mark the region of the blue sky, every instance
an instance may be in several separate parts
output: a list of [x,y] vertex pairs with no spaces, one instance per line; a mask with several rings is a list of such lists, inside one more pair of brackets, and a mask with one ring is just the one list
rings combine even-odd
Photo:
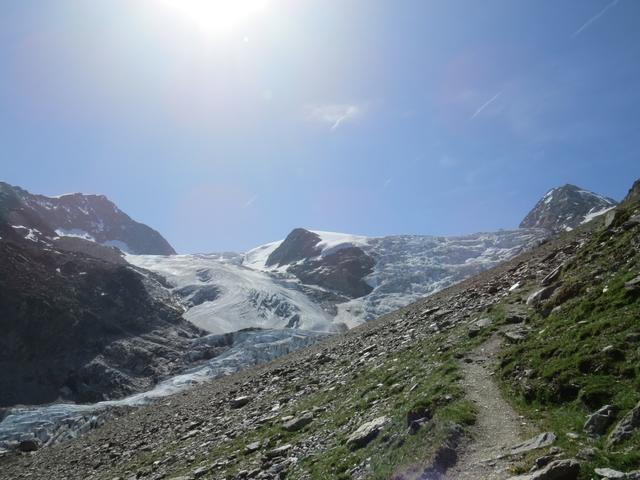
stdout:
[[183,0],[182,8],[172,0],[12,0],[4,3],[0,23],[0,115],[1,179],[39,193],[54,194],[79,191],[106,194],[134,218],[158,229],[180,252],[241,250],[284,237],[294,226],[363,234],[457,234],[516,227],[533,204],[551,187],[570,182],[620,200],[640,171],[640,2],[633,0],[484,0],[396,0]]

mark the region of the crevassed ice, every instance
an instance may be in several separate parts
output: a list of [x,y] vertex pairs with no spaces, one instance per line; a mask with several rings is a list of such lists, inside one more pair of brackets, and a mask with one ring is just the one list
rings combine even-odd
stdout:
[[[183,373],[160,383],[152,390],[116,400],[84,405],[72,404],[56,404],[38,407],[23,407],[11,409],[8,415],[0,424],[0,449],[9,442],[35,436],[45,443],[51,439],[54,432],[63,424],[70,425],[79,419],[91,415],[97,415],[109,408],[128,406],[142,406],[161,398],[166,397],[219,377],[232,374],[251,366],[267,362],[312,344],[328,335],[324,332],[304,331],[287,329],[283,330],[248,331],[235,333],[233,346],[223,354]],[[196,345],[209,342],[214,344],[219,340],[219,336],[212,335],[195,340]]]

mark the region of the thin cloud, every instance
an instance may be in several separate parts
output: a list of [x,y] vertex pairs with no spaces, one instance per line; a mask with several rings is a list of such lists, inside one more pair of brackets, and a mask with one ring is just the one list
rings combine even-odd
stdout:
[[251,207],[259,197],[258,195],[254,195],[246,202],[244,206],[247,208]]
[[499,92],[495,95],[476,110],[474,114],[470,117],[470,120],[473,120],[475,118],[484,110],[501,96],[502,92]]
[[307,108],[307,116],[310,120],[315,121],[329,125],[331,131],[335,130],[343,124],[353,120],[362,114],[362,109],[360,106],[353,104],[330,104],[328,105],[315,105]]
[[598,13],[587,21],[577,30],[572,34],[572,38],[577,37],[581,33],[604,15],[605,15],[608,10],[616,6],[619,2],[619,0],[614,0],[607,5]]
[[391,184],[393,179],[392,178],[387,178],[383,184],[383,189],[387,189],[390,185]]

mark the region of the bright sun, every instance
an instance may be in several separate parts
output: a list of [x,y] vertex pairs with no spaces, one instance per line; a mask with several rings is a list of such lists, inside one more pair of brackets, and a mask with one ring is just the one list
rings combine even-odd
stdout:
[[204,33],[210,35],[230,32],[251,17],[264,11],[268,7],[269,0],[163,0],[163,2],[169,6],[176,12],[192,22]]

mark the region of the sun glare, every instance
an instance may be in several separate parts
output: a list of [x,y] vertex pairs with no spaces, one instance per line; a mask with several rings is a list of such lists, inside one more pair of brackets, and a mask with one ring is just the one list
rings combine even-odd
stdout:
[[165,4],[182,17],[190,21],[205,34],[209,35],[229,33],[252,17],[264,11],[268,6],[270,0],[162,0]]

